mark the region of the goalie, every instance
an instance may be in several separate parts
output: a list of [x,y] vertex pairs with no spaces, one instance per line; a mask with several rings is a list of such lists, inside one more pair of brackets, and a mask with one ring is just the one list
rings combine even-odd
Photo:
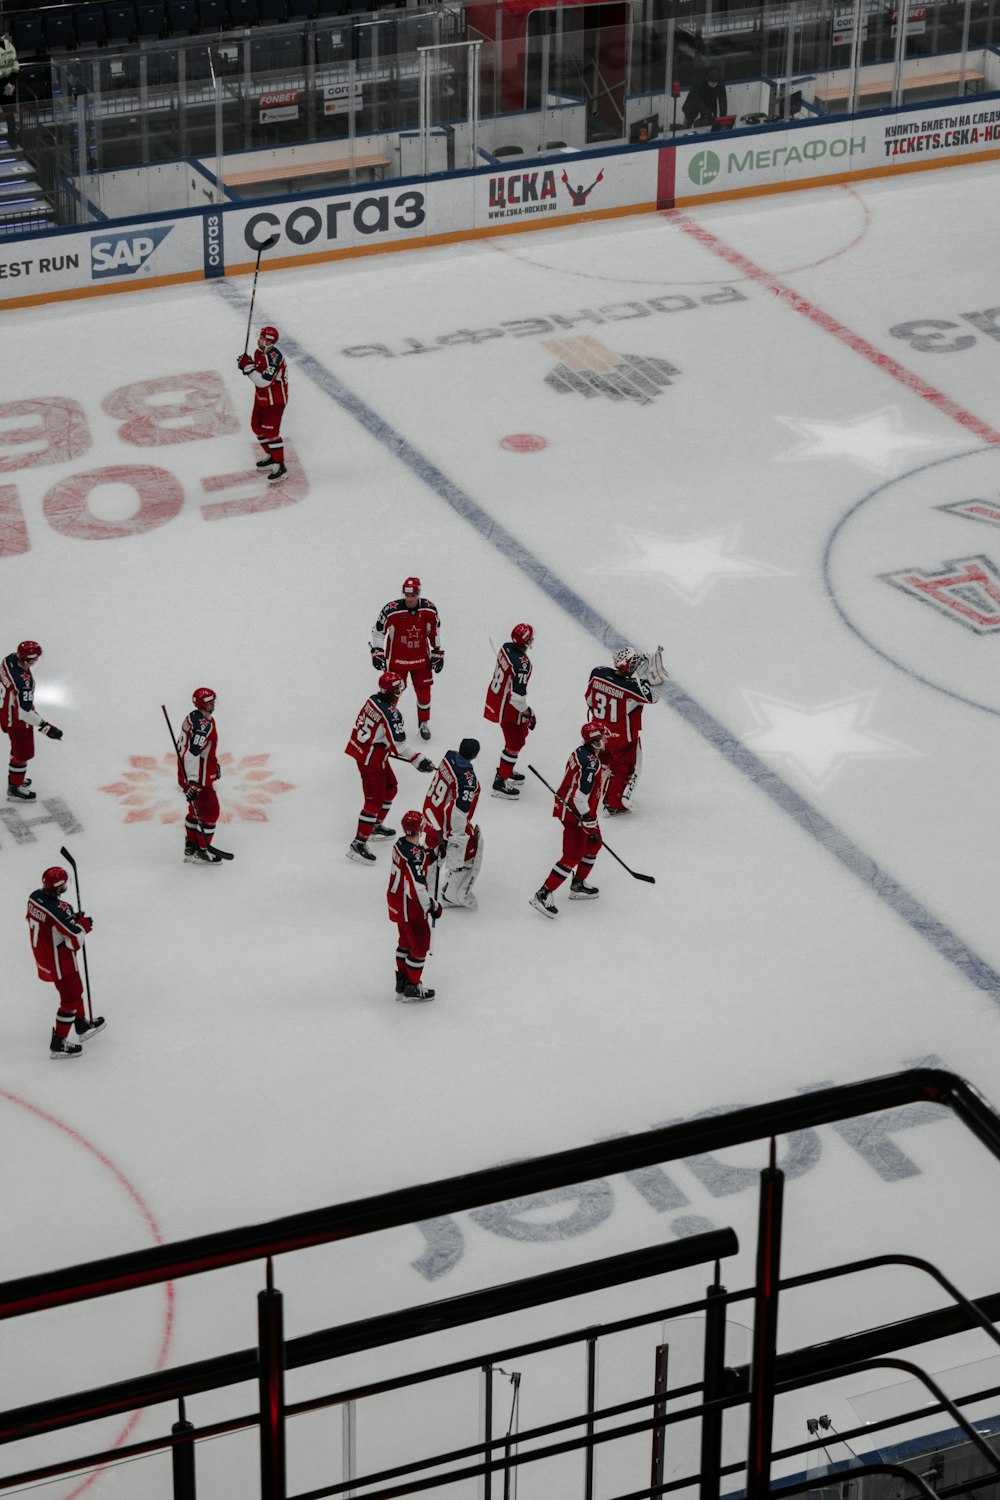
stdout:
[[480,745],[476,739],[466,738],[461,741],[458,751],[448,751],[437,768],[423,806],[426,846],[438,859],[437,884],[438,898],[443,907],[462,907],[475,910],[478,903],[472,889],[481,867],[483,847],[481,831],[473,821],[481,787],[472,763],[479,753]]
[[605,810],[612,815],[630,813],[630,802],[641,771],[641,729],[643,707],[658,700],[668,675],[663,665],[662,647],[658,646],[650,656],[627,647],[614,652],[612,666],[595,667],[591,672],[585,695],[590,718],[602,726],[606,743],[600,757],[606,772],[603,796]]

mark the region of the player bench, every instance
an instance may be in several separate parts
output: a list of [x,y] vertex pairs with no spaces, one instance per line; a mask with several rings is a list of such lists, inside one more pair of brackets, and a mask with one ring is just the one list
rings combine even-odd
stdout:
[[[351,173],[352,159],[347,156],[312,162],[270,167],[248,171],[227,174],[224,179],[225,186],[237,190],[271,184],[287,184],[290,191],[295,183],[313,179],[335,178]],[[353,156],[353,166],[359,172],[366,172],[380,177],[390,162],[390,157],[379,153],[360,153]]]
[[[926,90],[956,90],[961,85],[963,76],[958,70],[952,72],[916,74],[902,80],[902,91],[904,95]],[[858,100],[872,100],[879,97],[892,98],[892,79],[860,82],[857,91]],[[815,92],[815,103],[825,109],[836,103],[846,103],[849,91],[845,84],[817,88]],[[980,92],[986,76],[980,71],[966,70],[964,77],[964,93]]]

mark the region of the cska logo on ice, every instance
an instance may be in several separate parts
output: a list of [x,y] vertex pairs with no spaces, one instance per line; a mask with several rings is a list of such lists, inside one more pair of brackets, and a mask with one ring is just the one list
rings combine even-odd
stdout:
[[930,571],[918,568],[903,569],[880,575],[885,582],[934,608],[980,636],[1000,632],[1000,569],[983,554],[947,562],[940,570]]
[[559,205],[559,182],[563,184],[574,207],[584,207],[593,190],[603,179],[603,170],[589,185],[582,182],[573,185],[564,169],[559,177],[554,169],[547,168],[507,174],[489,179],[489,205],[491,218],[524,214],[554,212]]

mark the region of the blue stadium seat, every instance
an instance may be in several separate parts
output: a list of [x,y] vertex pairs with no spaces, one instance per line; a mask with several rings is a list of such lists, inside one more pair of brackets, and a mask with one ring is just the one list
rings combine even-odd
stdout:
[[229,24],[234,27],[243,27],[255,25],[257,21],[257,0],[228,0]]
[[103,45],[106,38],[105,16],[103,10],[98,6],[82,6],[77,9],[75,17],[76,24],[77,46],[86,47]]
[[112,46],[134,42],[136,38],[136,24],[134,6],[130,3],[122,3],[122,0],[115,0],[106,5],[105,12],[108,44]]
[[46,45],[49,49],[60,48],[69,48],[75,44],[73,20],[73,12],[68,9],[52,9],[44,13]]
[[200,26],[202,30],[224,30],[228,23],[226,9],[226,0],[199,0],[199,12]]
[[194,0],[167,0],[167,22],[170,35],[175,36],[197,32],[199,28],[198,16]]
[[36,14],[25,12],[15,14],[11,19],[11,37],[19,57],[44,51],[43,31],[41,17]]
[[284,22],[287,18],[287,0],[258,0],[258,11],[260,24],[278,24]]
[[158,39],[166,33],[166,18],[163,0],[141,0],[136,8],[137,22],[137,34],[140,39]]

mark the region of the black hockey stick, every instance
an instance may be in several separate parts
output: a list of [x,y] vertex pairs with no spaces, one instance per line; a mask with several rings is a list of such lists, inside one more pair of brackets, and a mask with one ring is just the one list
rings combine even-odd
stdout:
[[[82,914],[82,906],[77,865],[75,860],[66,848],[62,847],[60,852],[72,869],[75,883],[77,911]],[[88,1020],[93,1022],[93,1015],[86,947],[84,943],[81,947],[83,963],[86,999],[87,1003]]]
[[271,249],[278,241],[276,236],[258,247],[248,318],[244,355],[247,355],[252,322],[261,256],[264,249]]
[[[602,846],[626,871],[633,878],[646,883],[655,884],[655,877],[635,871],[628,866],[602,838]],[[534,766],[529,763],[528,768],[556,798],[556,800],[569,810],[582,823],[582,819],[573,807],[562,798],[537,770]]]

